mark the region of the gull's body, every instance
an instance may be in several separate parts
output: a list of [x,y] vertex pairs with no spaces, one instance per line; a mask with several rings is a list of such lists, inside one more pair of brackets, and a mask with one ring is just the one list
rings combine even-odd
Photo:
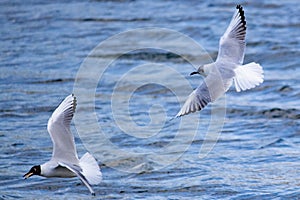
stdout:
[[243,9],[239,4],[227,29],[221,38],[219,44],[219,51],[218,56],[215,62],[201,66],[200,66],[196,72],[191,73],[191,75],[196,74],[200,74],[205,77],[204,82],[201,84],[191,93],[181,109],[175,117],[178,117],[201,110],[209,103],[214,101],[224,94],[229,89],[233,81],[237,92],[238,92],[253,88],[257,86],[263,82],[263,68],[258,64],[253,62],[243,65],[246,43],[245,44],[246,28],[246,23]]
[[87,186],[91,194],[95,194],[90,184],[99,184],[102,179],[102,175],[99,167],[95,159],[92,155],[88,153],[84,154],[82,158],[78,159],[73,135],[70,130],[70,124],[74,114],[76,107],[76,99],[74,95],[70,95],[64,99],[64,100],[57,108],[53,113],[48,122],[47,128],[52,140],[53,144],[53,149],[52,156],[51,160],[43,164],[32,167],[28,173],[23,176],[26,178],[28,178],[33,175],[38,175],[46,177],[56,177],[69,178],[78,176],[83,183]]

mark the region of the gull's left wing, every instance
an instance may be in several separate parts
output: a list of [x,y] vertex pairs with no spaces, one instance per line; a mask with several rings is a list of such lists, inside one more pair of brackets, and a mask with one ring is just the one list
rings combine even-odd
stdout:
[[241,5],[237,5],[236,10],[229,25],[227,29],[221,38],[219,44],[219,50],[217,60],[222,60],[224,59],[231,62],[238,64],[242,64],[244,59],[245,48],[246,44],[245,45],[246,27],[246,22],[243,9]]
[[48,121],[48,125],[47,128],[52,140],[53,144],[53,148],[52,159],[59,161],[74,163],[79,163],[74,140],[74,137],[70,129],[70,124],[74,114],[76,107],[76,99],[73,94],[66,97],[63,101],[56,109]]

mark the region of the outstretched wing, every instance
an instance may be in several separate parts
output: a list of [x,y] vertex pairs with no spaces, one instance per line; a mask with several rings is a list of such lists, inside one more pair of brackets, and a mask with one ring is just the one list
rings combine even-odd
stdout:
[[222,37],[221,38],[219,44],[219,50],[217,60],[221,60],[225,59],[227,61],[233,62],[237,64],[242,64],[244,59],[245,48],[246,24],[244,13],[242,6],[238,5],[237,4],[236,10],[228,27],[226,31]]
[[52,140],[53,144],[53,148],[52,159],[56,159],[57,161],[61,161],[71,163],[79,163],[74,140],[74,137],[70,130],[70,124],[74,114],[76,107],[76,98],[73,94],[66,97],[53,113],[48,122],[48,126],[47,128]]
[[227,91],[230,86],[232,82],[232,78],[226,78],[226,79],[221,77],[219,72],[215,66],[214,68],[204,80],[204,82],[200,85],[191,93],[179,112],[175,117],[179,117],[191,113],[202,110],[207,104],[214,101],[221,96]]
[[85,176],[83,175],[82,170],[79,166],[75,165],[71,165],[63,162],[59,162],[59,166],[60,165],[67,168],[68,169],[77,175],[80,179],[86,186],[89,190],[92,195],[93,195],[94,197],[95,193]]
[[208,88],[205,83],[202,83],[199,87],[194,90],[188,97],[184,104],[176,116],[176,117],[180,117],[188,114],[191,113],[202,110],[209,102],[211,102],[210,94],[209,93]]
[[212,67],[208,75],[204,80],[203,83],[198,86],[189,96],[176,116],[177,117],[179,117],[191,113],[202,110],[205,106],[211,102],[213,102],[223,95],[230,87],[232,83],[232,78],[234,74],[232,70],[224,69],[220,69],[217,65],[213,65],[210,67]]

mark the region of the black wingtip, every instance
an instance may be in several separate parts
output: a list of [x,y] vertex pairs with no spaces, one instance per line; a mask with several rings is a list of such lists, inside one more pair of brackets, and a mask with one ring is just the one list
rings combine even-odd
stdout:
[[77,105],[77,99],[75,95],[74,94],[74,93],[71,94],[73,98],[73,105],[72,103],[73,107],[73,111],[75,112]]
[[242,9],[242,7],[239,3],[236,7],[238,9]]
[[236,7],[236,9],[238,9],[240,14],[241,20],[244,26],[246,26],[245,15],[244,16],[244,11],[242,6],[238,4]]

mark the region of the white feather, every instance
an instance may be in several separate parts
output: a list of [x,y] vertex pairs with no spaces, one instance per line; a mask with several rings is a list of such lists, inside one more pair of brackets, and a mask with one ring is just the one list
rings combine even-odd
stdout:
[[102,178],[102,174],[101,172],[98,164],[94,157],[89,153],[88,152],[84,154],[80,160],[80,167],[82,168],[82,172],[83,174],[90,184],[98,184],[101,182]]
[[236,91],[238,92],[253,88],[257,86],[263,82],[264,74],[263,76],[263,71],[262,67],[258,64],[254,62],[244,65],[242,65],[238,67],[234,70],[235,74],[234,80]]

